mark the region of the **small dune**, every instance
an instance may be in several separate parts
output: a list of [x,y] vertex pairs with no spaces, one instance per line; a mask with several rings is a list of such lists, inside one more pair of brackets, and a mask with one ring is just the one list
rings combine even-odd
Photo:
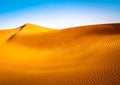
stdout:
[[120,23],[108,24],[93,25],[76,27],[61,29],[63,30],[58,30],[35,25],[28,23],[24,25],[17,28],[15,28],[7,30],[0,30],[0,85],[120,85]]

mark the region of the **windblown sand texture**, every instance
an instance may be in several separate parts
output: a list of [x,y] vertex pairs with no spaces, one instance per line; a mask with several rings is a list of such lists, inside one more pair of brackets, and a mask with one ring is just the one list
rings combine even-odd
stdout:
[[6,30],[0,30],[0,85],[120,85],[120,25],[119,23],[117,24],[109,24],[97,25],[85,26],[69,28],[60,30],[56,30],[42,27],[31,24],[25,24],[25,25],[18,28]]

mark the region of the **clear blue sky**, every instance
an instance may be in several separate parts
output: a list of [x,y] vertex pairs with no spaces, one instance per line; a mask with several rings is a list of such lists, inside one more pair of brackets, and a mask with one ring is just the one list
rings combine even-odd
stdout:
[[0,0],[0,29],[16,27],[26,23],[31,23],[41,25],[46,27],[59,28],[70,27],[74,26],[87,25],[95,24],[110,23],[120,23],[120,0]]

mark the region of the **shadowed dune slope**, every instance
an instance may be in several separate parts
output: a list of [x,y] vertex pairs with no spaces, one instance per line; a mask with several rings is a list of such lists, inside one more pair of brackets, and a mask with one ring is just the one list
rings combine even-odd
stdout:
[[0,30],[0,85],[120,85],[120,25],[119,23],[115,24],[111,24],[95,25],[87,26],[75,27],[66,29],[58,30],[47,28],[42,27],[31,24],[28,23],[18,28],[13,29],[9,30]]

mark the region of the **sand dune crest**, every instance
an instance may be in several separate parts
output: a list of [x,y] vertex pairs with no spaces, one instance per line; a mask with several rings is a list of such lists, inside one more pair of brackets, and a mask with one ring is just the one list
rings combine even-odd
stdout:
[[26,33],[32,33],[45,32],[54,30],[54,29],[42,27],[43,26],[39,26],[32,24],[28,23],[20,27],[21,28],[21,32]]

